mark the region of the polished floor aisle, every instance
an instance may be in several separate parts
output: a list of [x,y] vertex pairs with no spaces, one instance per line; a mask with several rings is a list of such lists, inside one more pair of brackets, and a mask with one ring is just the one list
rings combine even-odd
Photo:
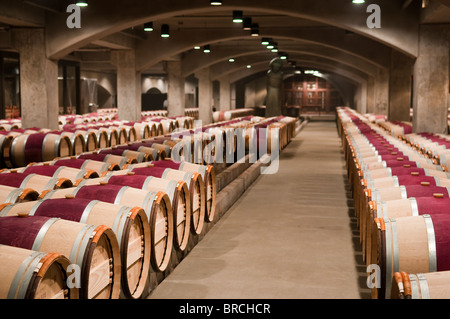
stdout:
[[365,286],[365,270],[361,260],[361,251],[352,207],[353,203],[347,182],[345,165],[335,122],[331,121],[311,121],[281,153],[278,173],[271,175],[261,175],[255,182],[164,281],[150,295],[150,299],[170,298],[175,299],[254,299],[347,299],[369,298],[369,291]]

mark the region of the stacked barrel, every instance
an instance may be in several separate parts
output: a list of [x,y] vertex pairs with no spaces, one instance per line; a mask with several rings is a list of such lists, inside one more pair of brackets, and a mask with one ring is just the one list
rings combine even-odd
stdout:
[[[417,146],[406,141],[404,136],[411,136],[408,123],[373,123],[366,117],[348,108],[339,108],[337,120],[347,165],[349,180],[352,190],[364,259],[367,267],[367,284],[372,289],[372,298],[410,298],[419,296],[421,287],[433,285],[437,282],[435,278],[445,278],[445,272],[450,270],[450,175],[447,167],[427,152],[421,152]],[[443,296],[450,297],[448,289],[443,293],[438,283],[435,289],[441,292],[435,293],[424,293],[421,298],[429,297],[442,298]]]

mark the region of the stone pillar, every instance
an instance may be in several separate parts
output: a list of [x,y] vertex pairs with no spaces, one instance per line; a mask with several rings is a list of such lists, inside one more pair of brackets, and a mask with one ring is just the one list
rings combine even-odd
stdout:
[[375,109],[375,81],[374,77],[368,77],[367,88],[367,101],[366,112],[369,113],[374,113]]
[[411,94],[413,63],[412,59],[397,51],[393,50],[391,56],[391,63],[389,83],[389,108],[388,119],[391,121],[410,121]]
[[389,95],[389,69],[378,68],[377,73],[375,78],[374,95],[375,100],[374,103],[374,109],[373,113],[380,115],[388,115]]
[[198,80],[198,87],[199,94],[198,98],[199,104],[199,120],[201,120],[203,125],[210,124],[212,121],[212,84],[210,74],[210,68],[205,68],[198,71],[195,75]]
[[44,30],[36,29],[26,29],[24,30],[13,30],[14,44],[20,55],[20,81],[21,103],[21,110],[22,124],[24,128],[37,127],[41,128],[58,129],[58,116],[59,112],[58,89],[58,62],[47,59],[46,54],[45,37]]
[[123,51],[116,51],[112,53],[111,58],[112,63],[116,65],[117,69],[117,104],[119,120],[136,121],[141,120],[141,73],[136,71],[135,56],[134,50],[125,50]]
[[228,76],[224,76],[219,80],[220,82],[220,111],[224,111],[232,109],[231,108],[231,92],[230,77]]
[[165,64],[165,70],[167,74],[168,88],[167,98],[168,100],[168,112],[169,116],[185,116],[185,80],[182,75],[181,68],[181,61],[166,61]]
[[443,25],[421,25],[419,33],[419,54],[414,65],[413,94],[413,131],[417,133],[421,132],[438,133],[447,133],[448,129],[447,124],[448,109],[449,89],[449,43],[450,27]]

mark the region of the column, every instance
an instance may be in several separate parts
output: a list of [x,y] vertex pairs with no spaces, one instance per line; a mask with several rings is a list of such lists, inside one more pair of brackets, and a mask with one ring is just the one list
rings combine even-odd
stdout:
[[210,74],[210,68],[205,68],[198,71],[195,75],[198,80],[199,94],[198,98],[199,104],[199,118],[202,122],[202,125],[210,124],[212,121],[212,86]]
[[44,30],[32,29],[24,30],[13,30],[14,44],[20,55],[20,81],[21,103],[21,110],[22,124],[24,128],[37,127],[41,128],[58,129],[58,116],[59,112],[58,91],[58,62],[50,60],[46,58],[45,37]]
[[389,69],[378,68],[377,73],[375,78],[374,93],[374,109],[373,113],[380,115],[388,115],[389,95]]
[[412,59],[397,51],[393,50],[391,57],[391,63],[389,83],[389,108],[388,119],[391,121],[410,121],[411,95],[412,79],[413,63]]
[[230,78],[229,76],[225,76],[220,79],[220,111],[224,111],[232,109],[231,108],[231,91]]
[[372,76],[368,77],[367,86],[367,95],[366,93],[367,98],[366,111],[368,113],[374,113],[375,107],[375,81],[374,77],[370,77]]
[[117,104],[119,120],[136,121],[141,120],[141,73],[136,71],[135,56],[134,50],[126,50],[122,51],[116,51],[111,54],[111,62],[117,66]]
[[449,90],[449,43],[450,27],[442,25],[421,25],[419,33],[419,54],[414,65],[413,94],[413,132],[447,133],[447,125]]
[[181,61],[168,61],[164,63],[166,74],[167,72],[168,90],[167,98],[168,100],[168,112],[169,116],[184,116],[185,112],[185,81],[181,71]]

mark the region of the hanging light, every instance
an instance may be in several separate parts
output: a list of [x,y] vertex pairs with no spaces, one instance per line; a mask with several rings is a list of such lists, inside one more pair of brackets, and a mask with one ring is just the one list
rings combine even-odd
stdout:
[[196,50],[198,50],[202,47],[198,46],[194,46],[195,51]]
[[259,24],[255,23],[253,24],[252,25],[251,32],[251,36],[255,36],[253,37],[259,36]]
[[271,40],[267,46],[266,45],[267,49],[271,50],[275,48],[277,46],[277,42],[272,41]]
[[247,69],[249,69],[253,67],[251,65],[247,65]]
[[88,1],[86,0],[77,0],[75,4],[80,7],[87,7],[88,5]]
[[285,60],[287,60],[288,56],[285,52],[280,52],[279,55],[280,59]]
[[243,22],[243,30],[250,31],[252,28],[252,18],[250,17],[244,17]]
[[236,23],[242,23],[243,21],[243,11],[240,11],[237,10],[233,11],[233,22]]
[[234,58],[230,58],[228,61],[231,63],[235,62],[235,59]]
[[269,44],[271,40],[270,38],[262,38],[261,43],[263,45],[267,45],[265,46],[269,45]]
[[153,31],[153,22],[148,22],[144,24],[144,31],[149,32]]
[[168,38],[170,37],[169,30],[169,25],[167,24],[163,24],[161,27],[161,37],[164,38]]
[[210,47],[210,45],[205,45],[203,51],[205,53],[210,53],[211,52]]
[[211,0],[210,3],[211,5],[218,6],[222,5],[222,1],[215,0]]

